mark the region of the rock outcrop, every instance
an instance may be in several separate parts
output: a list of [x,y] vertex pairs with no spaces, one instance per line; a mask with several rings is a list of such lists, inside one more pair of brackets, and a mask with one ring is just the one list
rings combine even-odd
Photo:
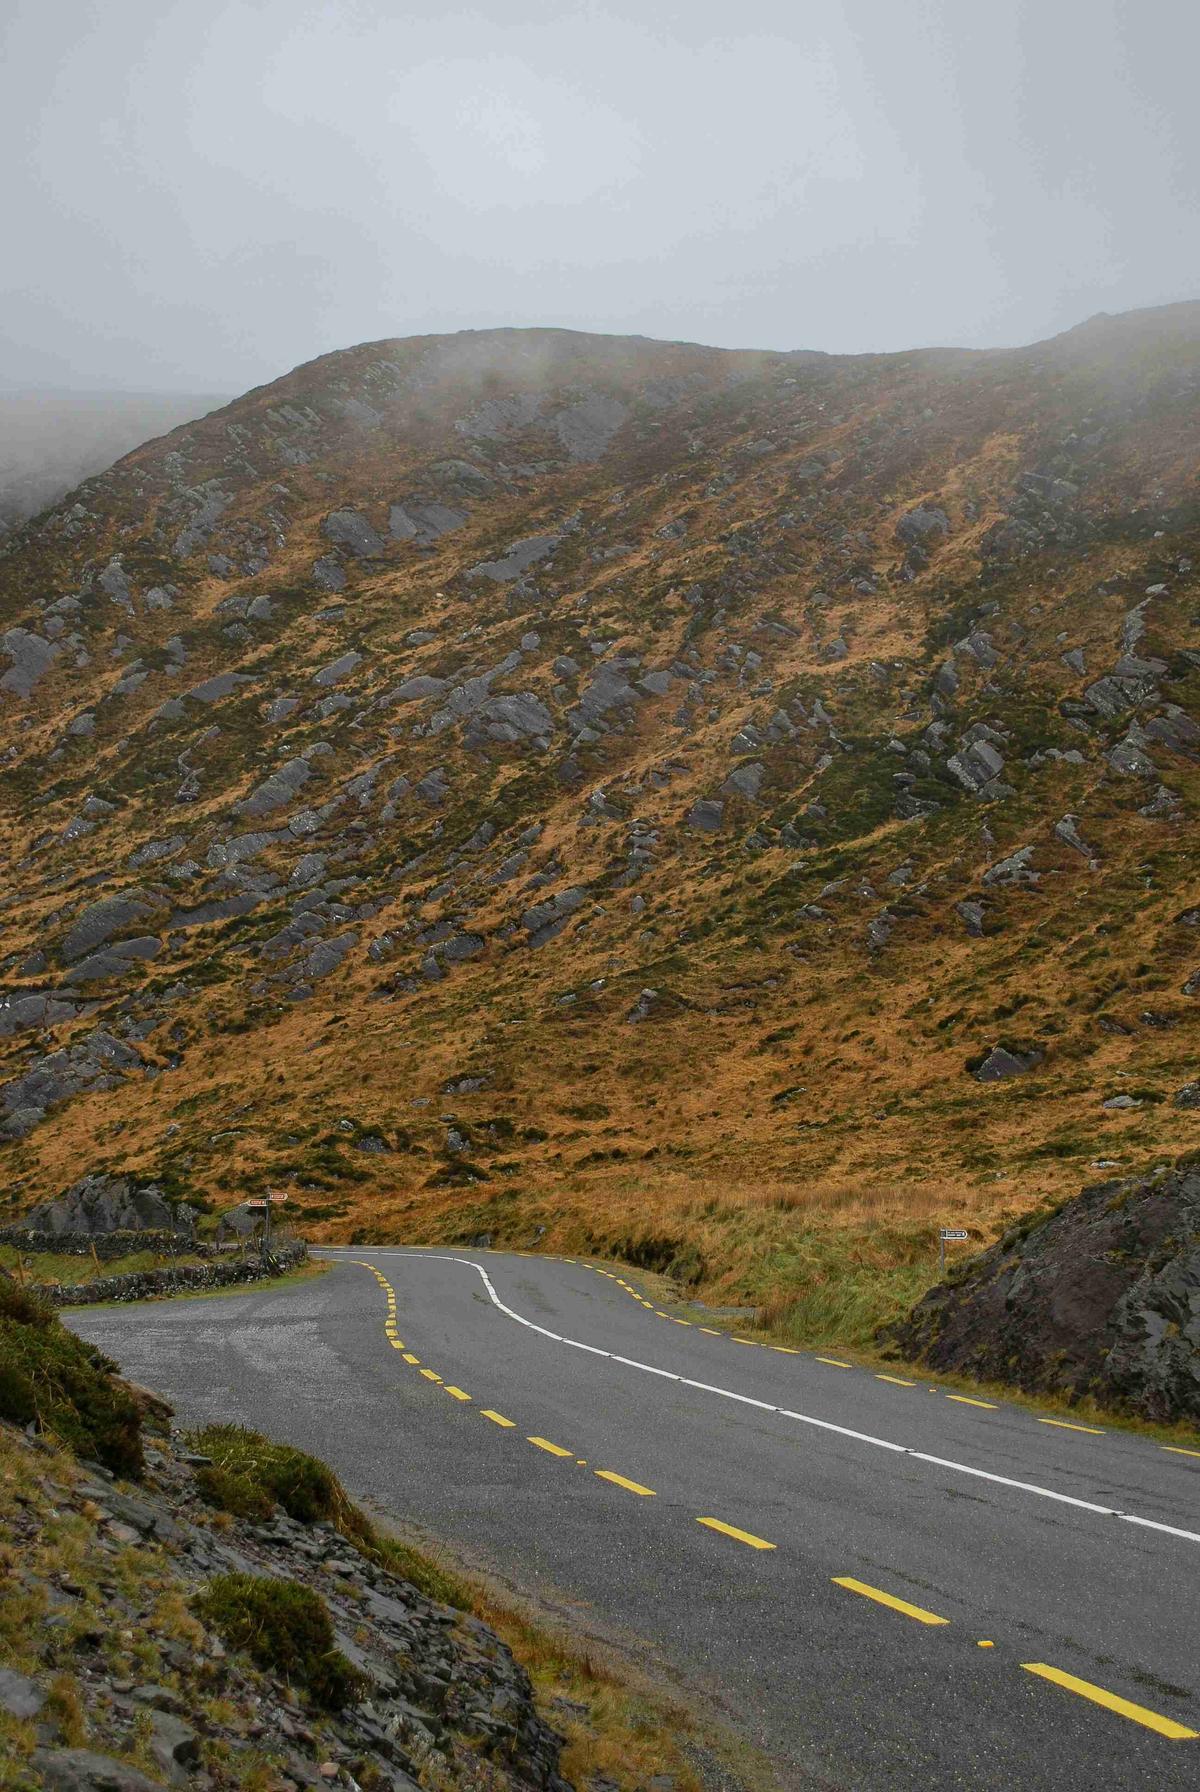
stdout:
[[[5,1646],[11,1662],[0,1674],[0,1784],[75,1792],[151,1792],[165,1784],[212,1792],[231,1785],[230,1764],[253,1751],[261,1784],[294,1789],[327,1785],[411,1792],[424,1785],[465,1792],[570,1792],[558,1768],[563,1741],[537,1709],[527,1675],[498,1636],[480,1620],[432,1598],[390,1566],[361,1521],[351,1535],[265,1499],[265,1510],[213,1523],[221,1484],[205,1486],[208,1458],[193,1453],[179,1432],[161,1439],[136,1490],[116,1486],[104,1471],[46,1450],[41,1439],[0,1418],[0,1459],[10,1491],[2,1499],[7,1566],[16,1574],[25,1610],[41,1618]],[[296,1674],[239,1645],[227,1648],[205,1601],[215,1586],[291,1602],[327,1629],[347,1692],[321,1704]],[[45,1567],[46,1551],[68,1533],[87,1564],[76,1580]],[[68,1657],[54,1649],[68,1608],[74,1628]],[[334,1485],[323,1466],[292,1453],[310,1475]],[[120,1575],[94,1571],[119,1551]],[[130,1760],[135,1755],[153,1768],[148,1776]]]
[[158,1232],[191,1234],[195,1225],[195,1211],[185,1203],[170,1203],[160,1186],[152,1182],[140,1183],[131,1177],[96,1173],[83,1177],[53,1200],[28,1211],[21,1223],[29,1231],[55,1235],[108,1234],[116,1232]]
[[936,1369],[1012,1383],[1029,1392],[1054,1391],[1093,1399],[1155,1420],[1200,1419],[1200,1160],[1192,1159],[1139,1178],[1095,1184],[1047,1216],[1019,1227],[926,1295],[907,1320],[888,1330],[888,1342],[904,1357]]

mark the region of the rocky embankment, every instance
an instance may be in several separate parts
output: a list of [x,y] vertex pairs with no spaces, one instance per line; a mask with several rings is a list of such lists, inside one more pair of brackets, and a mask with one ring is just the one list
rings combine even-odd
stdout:
[[135,1176],[93,1172],[80,1178],[58,1196],[25,1212],[19,1228],[6,1228],[6,1234],[20,1232],[43,1235],[56,1241],[51,1248],[71,1249],[70,1240],[86,1239],[91,1250],[93,1241],[140,1235],[169,1239],[191,1238],[196,1224],[196,1210],[185,1201],[170,1202],[159,1183]]
[[902,1356],[933,1368],[1013,1383],[1029,1392],[1053,1390],[1084,1397],[1156,1420],[1200,1420],[1200,1159],[1186,1159],[1142,1177],[1093,1185],[1050,1214],[1024,1223],[925,1296],[907,1320],[888,1330],[887,1339]]
[[[6,1604],[26,1610],[32,1625],[24,1671],[0,1667],[0,1715],[17,1721],[0,1732],[0,1782],[13,1788],[53,1787],[78,1792],[138,1792],[165,1782],[203,1789],[249,1784],[244,1771],[256,1762],[262,1787],[359,1786],[410,1792],[420,1786],[567,1792],[557,1768],[561,1743],[534,1708],[528,1680],[503,1643],[480,1621],[421,1595],[413,1585],[362,1557],[328,1521],[304,1524],[278,1511],[266,1522],[215,1521],[196,1489],[197,1462],[176,1435],[151,1454],[147,1477],[134,1494],[120,1489],[101,1471],[42,1453],[39,1441],[3,1424],[0,1437],[6,1480],[18,1490],[5,1522]],[[218,1576],[248,1576],[313,1590],[329,1614],[334,1646],[349,1664],[359,1696],[338,1711],[314,1708],[302,1688],[226,1649],[217,1629],[193,1614],[202,1591]]]

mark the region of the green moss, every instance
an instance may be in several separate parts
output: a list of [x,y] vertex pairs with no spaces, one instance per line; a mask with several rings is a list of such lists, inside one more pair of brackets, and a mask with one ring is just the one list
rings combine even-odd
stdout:
[[217,1577],[195,1601],[197,1614],[217,1631],[228,1646],[246,1654],[259,1666],[304,1686],[318,1706],[337,1711],[361,1699],[368,1688],[365,1679],[335,1647],[333,1628],[326,1604],[315,1591],[297,1582],[238,1573]]

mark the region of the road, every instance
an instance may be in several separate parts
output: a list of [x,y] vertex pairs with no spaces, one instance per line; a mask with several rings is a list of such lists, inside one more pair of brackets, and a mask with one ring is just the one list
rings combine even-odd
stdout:
[[666,1309],[617,1267],[514,1254],[361,1248],[340,1252],[327,1275],[286,1290],[68,1312],[67,1323],[175,1402],[182,1422],[234,1418],[320,1454],[355,1493],[472,1553],[531,1594],[549,1594],[638,1645],[776,1761],[783,1786],[876,1790],[1170,1788],[1200,1786],[1199,1457],[1142,1437],[932,1386],[909,1372],[881,1374],[836,1358],[737,1341],[684,1308]]

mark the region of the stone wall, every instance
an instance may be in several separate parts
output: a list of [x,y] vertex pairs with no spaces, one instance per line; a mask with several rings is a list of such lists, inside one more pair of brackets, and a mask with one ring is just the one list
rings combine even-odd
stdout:
[[265,1256],[181,1266],[174,1269],[163,1267],[123,1275],[99,1278],[77,1285],[48,1284],[38,1291],[57,1306],[84,1305],[109,1301],[133,1301],[194,1289],[218,1288],[257,1281],[279,1275],[307,1260],[307,1245],[300,1241],[282,1246]]
[[0,1228],[0,1243],[13,1246],[24,1252],[92,1256],[105,1262],[146,1250],[166,1256],[174,1252],[205,1257],[218,1255],[219,1247],[213,1244],[195,1242],[189,1234],[150,1230],[98,1233],[78,1232],[60,1233],[30,1229],[19,1225]]

